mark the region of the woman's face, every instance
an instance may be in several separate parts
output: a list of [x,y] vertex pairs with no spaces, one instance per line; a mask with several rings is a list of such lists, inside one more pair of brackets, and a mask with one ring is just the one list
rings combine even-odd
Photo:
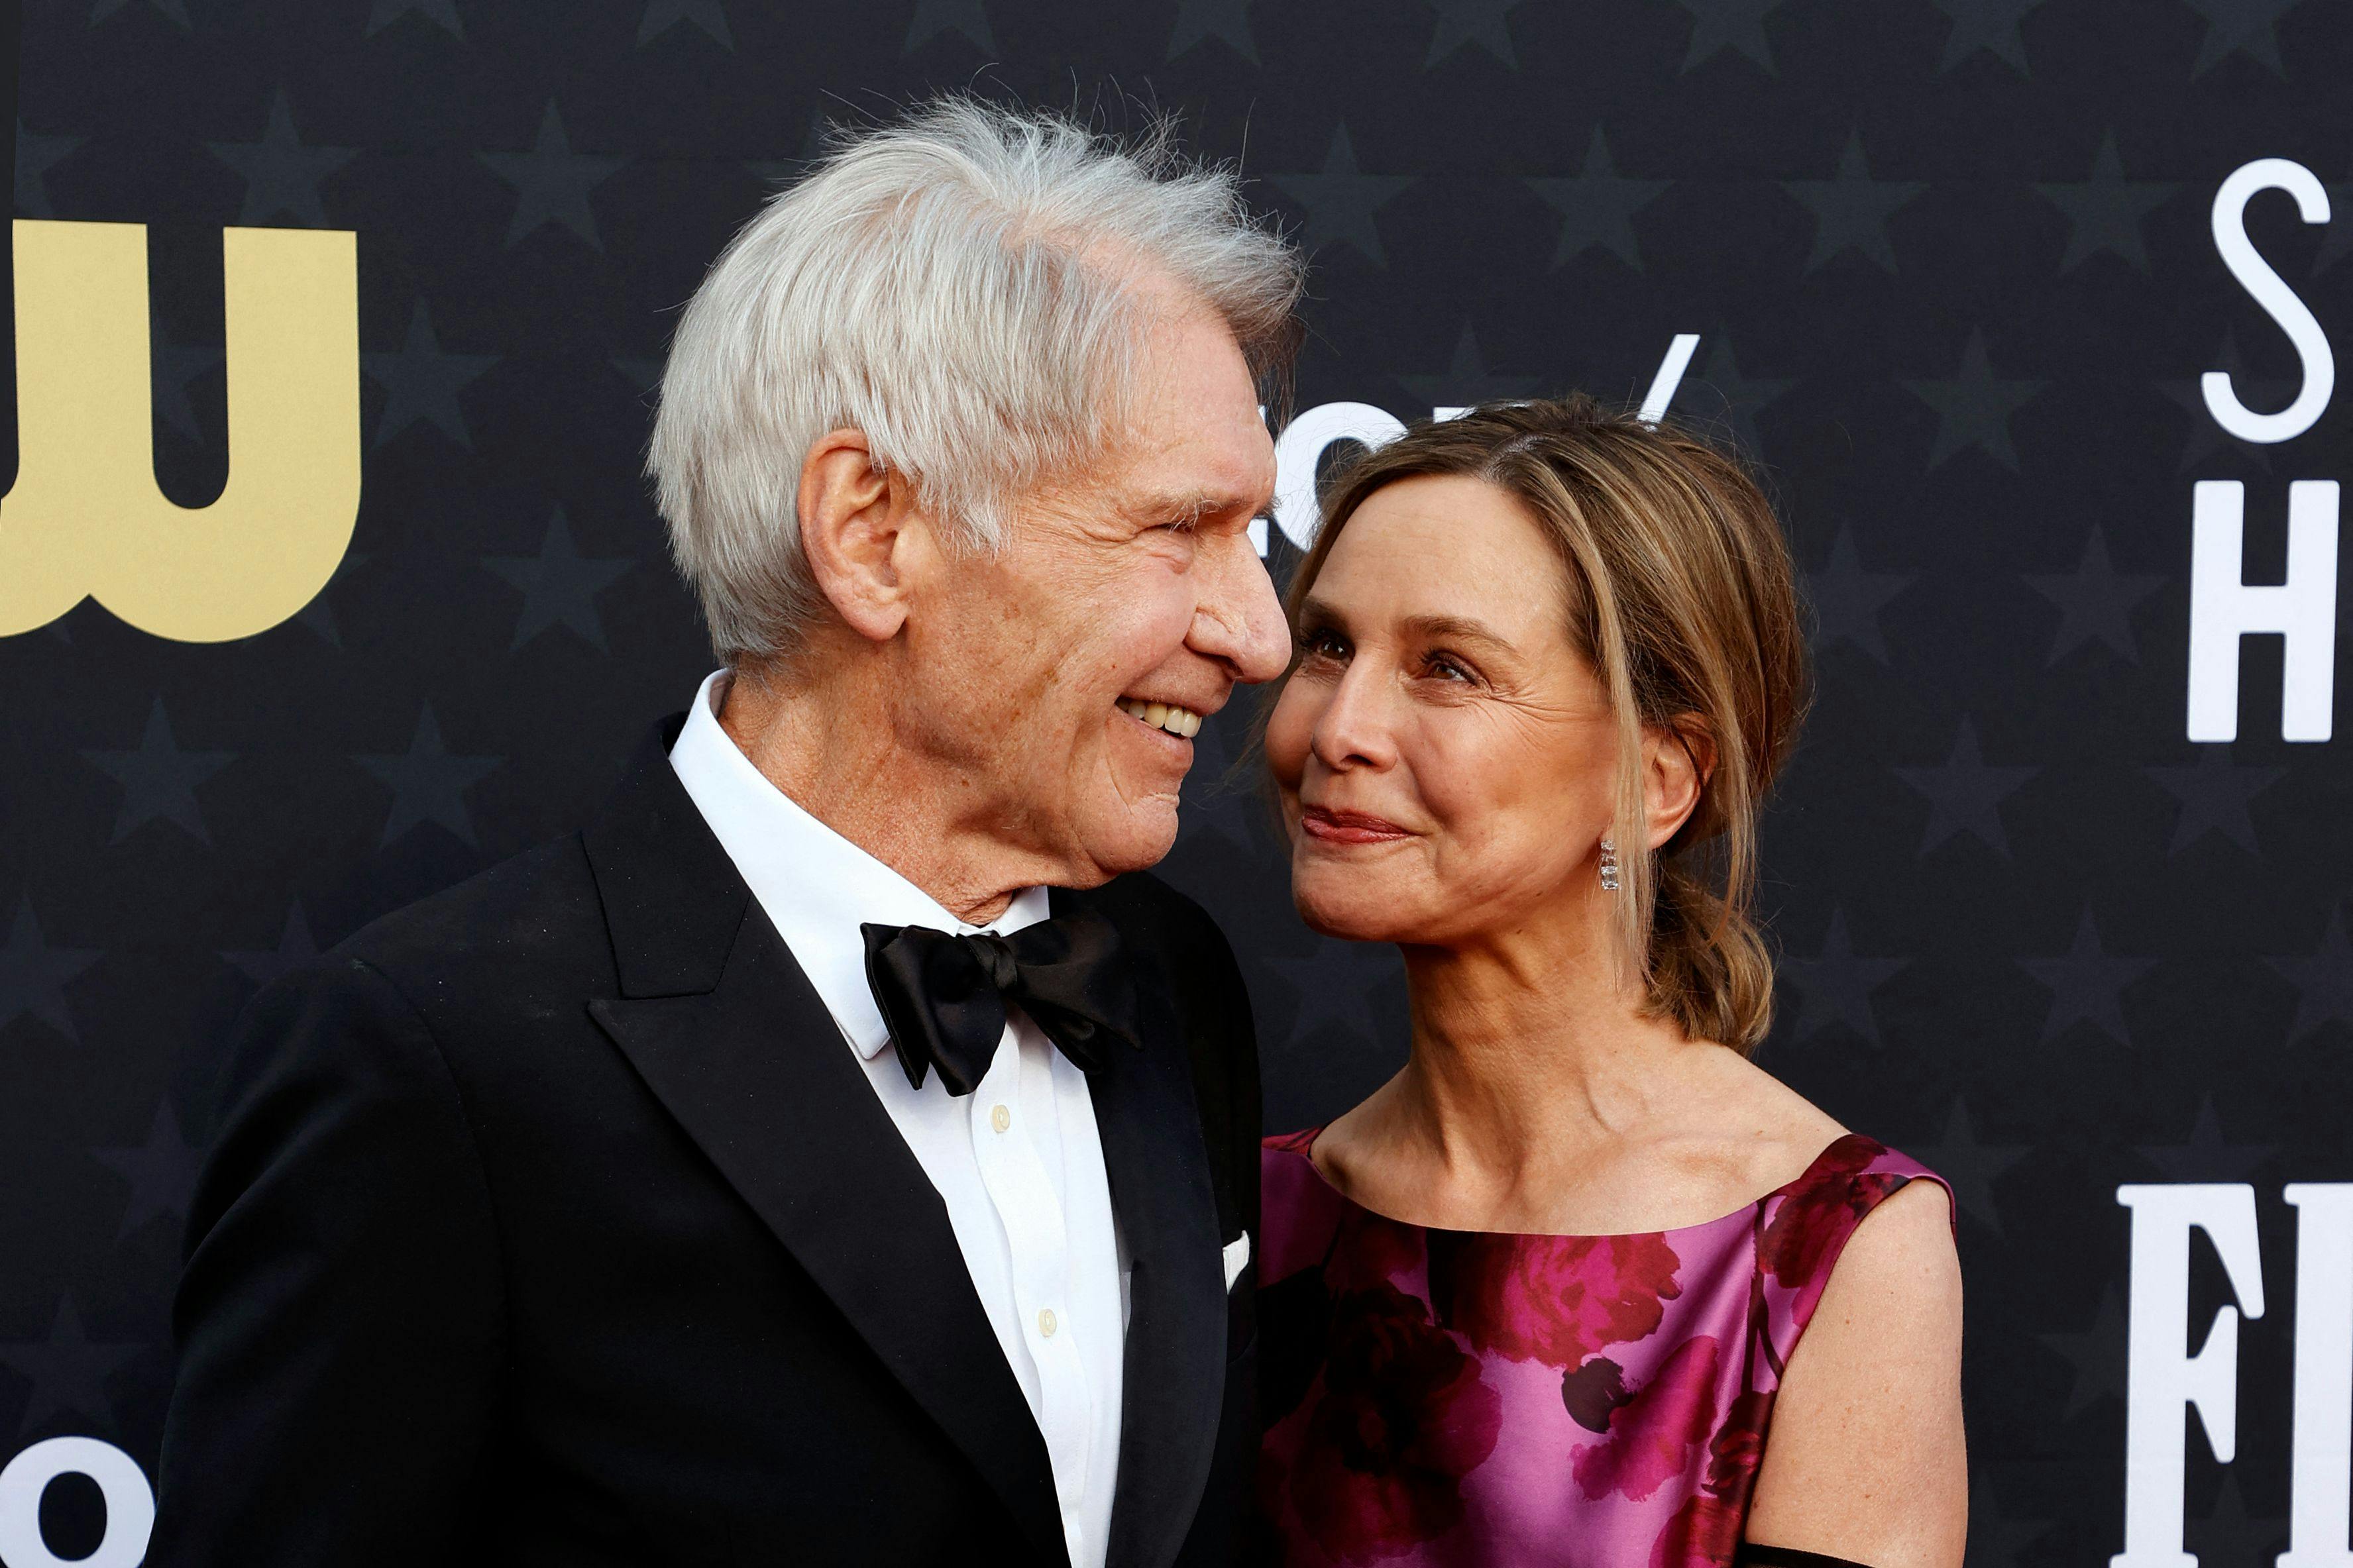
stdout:
[[1294,902],[1312,928],[1347,939],[1460,946],[1600,894],[1596,863],[1599,839],[1610,829],[1618,733],[1600,679],[1567,639],[1568,574],[1535,523],[1504,490],[1472,478],[1424,475],[1379,489],[1348,520],[1303,607],[1300,658],[1268,723],[1266,748],[1292,841]]

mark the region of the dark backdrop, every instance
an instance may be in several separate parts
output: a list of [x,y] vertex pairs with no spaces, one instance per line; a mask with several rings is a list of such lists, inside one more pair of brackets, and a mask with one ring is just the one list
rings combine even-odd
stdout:
[[[1677,332],[1701,338],[1675,400],[1769,468],[1817,609],[1820,704],[1768,828],[1765,906],[1785,952],[1782,1018],[1760,1059],[1835,1115],[1936,1165],[1960,1194],[1975,1498],[1971,1563],[2099,1563],[2123,1544],[2128,1237],[2120,1184],[2251,1183],[2271,1308],[2241,1332],[2236,1458],[2219,1465],[2190,1423],[2188,1544],[2218,1563],[2264,1563],[2285,1543],[2296,1258],[2284,1183],[2353,1181],[2345,1128],[2353,978],[2342,903],[2353,861],[2353,773],[2343,743],[2283,742],[2279,639],[2246,641],[2235,745],[2186,735],[2192,482],[2245,481],[2248,581],[2280,580],[2289,482],[2341,476],[2353,416],[2336,407],[2293,442],[2243,444],[2205,411],[2199,374],[2232,366],[2251,405],[2276,409],[2298,384],[2298,356],[2219,259],[2208,212],[2221,181],[2254,158],[2299,160],[2352,205],[2353,27],[2339,0],[897,0],[792,7],[723,0],[27,0],[14,163],[17,217],[149,226],[156,481],[183,505],[206,502],[227,474],[220,230],[237,224],[356,230],[364,488],[350,552],[328,587],[293,619],[240,641],[192,645],[142,633],[92,602],[0,644],[0,1458],[61,1434],[115,1444],[151,1471],[173,1367],[166,1308],[225,1025],[259,983],[375,916],[580,822],[650,721],[682,705],[708,660],[638,469],[672,311],[818,125],[964,86],[1139,124],[1145,104],[1180,110],[1205,153],[1235,160],[1314,253],[1299,405],[1356,401],[1407,416],[1488,396],[1577,387],[1639,399]],[[1224,922],[1258,1002],[1273,1127],[1331,1116],[1391,1071],[1403,1047],[1403,984],[1393,954],[1319,942],[1289,911],[1280,849],[1248,787],[1219,787],[1241,738],[1240,710],[1206,731],[1171,877]],[[2249,210],[2253,241],[2328,329],[2351,323],[2353,211],[2312,226],[2276,192]],[[53,1551],[73,1556],[100,1540],[98,1487],[69,1475],[41,1505]],[[2191,1258],[2191,1342],[2232,1291],[2202,1239]]]

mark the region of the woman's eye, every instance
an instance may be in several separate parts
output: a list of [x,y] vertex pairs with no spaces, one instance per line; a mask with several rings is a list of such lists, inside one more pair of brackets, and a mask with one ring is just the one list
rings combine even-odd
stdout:
[[1301,647],[1303,654],[1318,658],[1338,658],[1345,657],[1346,647],[1344,640],[1335,632],[1325,630],[1307,633],[1301,640]]
[[1434,656],[1428,662],[1427,667],[1432,674],[1442,679],[1469,683],[1474,679],[1464,667],[1449,658],[1442,656]]

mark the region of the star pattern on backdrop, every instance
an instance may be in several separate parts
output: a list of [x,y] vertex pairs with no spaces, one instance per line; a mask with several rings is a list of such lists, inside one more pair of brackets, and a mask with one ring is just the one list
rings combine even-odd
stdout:
[[1871,573],[1862,568],[1850,526],[1842,525],[1834,539],[1824,566],[1806,574],[1807,599],[1813,612],[1817,650],[1841,641],[1851,642],[1883,666],[1889,661],[1878,611],[1916,580],[1915,574]]
[[332,647],[342,647],[341,631],[331,597],[333,589],[366,565],[372,558],[369,553],[347,550],[325,585],[296,613],[295,621],[309,629]]
[[136,751],[84,751],[85,759],[111,776],[123,790],[110,844],[120,844],[145,823],[157,820],[172,822],[206,845],[212,843],[193,791],[235,760],[235,752],[182,750],[174,741],[161,696],[153,702]]
[[1813,241],[1803,270],[1809,274],[1851,248],[1893,274],[1898,267],[1886,230],[1887,218],[1927,187],[1921,182],[1875,180],[1871,177],[1860,132],[1852,131],[1842,152],[1835,176],[1830,180],[1782,181],[1783,188],[1812,213],[1815,224]]
[[5,1028],[20,1017],[30,1015],[76,1044],[79,1039],[64,989],[102,956],[98,951],[52,946],[46,942],[28,895],[20,897],[5,945],[0,945],[0,1028]]
[[549,99],[533,148],[527,153],[485,152],[478,154],[484,163],[516,190],[518,202],[504,241],[509,247],[548,224],[559,224],[600,254],[603,247],[589,200],[590,193],[626,162],[625,158],[574,153],[554,99]]
[[2118,574],[2111,563],[2103,531],[2095,523],[2090,531],[2079,566],[2073,574],[2026,574],[2026,583],[2062,611],[2047,663],[2053,667],[2075,648],[2095,640],[2132,662],[2138,663],[2137,644],[2130,623],[2131,609],[2169,580],[2161,574]]
[[2103,250],[2116,255],[2145,274],[2150,271],[2142,220],[2180,188],[2176,183],[2126,179],[2113,129],[2103,136],[2087,178],[2078,182],[2038,182],[2034,188],[2066,215],[2071,232],[2058,269],[2063,274]]
[[416,300],[400,349],[367,352],[362,356],[364,374],[385,390],[386,396],[371,447],[377,449],[415,424],[429,423],[463,448],[473,445],[458,395],[497,363],[496,355],[449,353],[441,349],[425,300]]
[[2249,1515],[2236,1473],[2226,1470],[2211,1508],[2200,1521],[2185,1521],[2184,1548],[2200,1562],[2219,1565],[2228,1563],[2275,1563],[2289,1544],[2290,1526],[2285,1517]]
[[[2158,391],[2186,412],[2189,431],[2177,471],[2186,472],[2217,452],[2228,450],[2268,472],[2271,467],[2267,444],[2238,441],[2221,427],[2206,405],[2200,374],[2157,383]],[[2250,378],[2232,331],[2226,328],[2211,365],[2231,374],[2233,389],[2245,405],[2253,409],[2274,410],[2284,407],[2297,393],[2297,381],[2287,377]],[[2327,232],[2333,236],[2341,228],[2353,230],[2353,224],[2332,224]],[[2353,203],[2353,191],[2346,198]]]
[[353,759],[392,792],[393,797],[379,847],[388,847],[418,825],[435,823],[472,848],[479,843],[464,795],[467,790],[501,764],[503,758],[452,754],[445,745],[429,703],[423,706],[407,752],[397,754],[360,755]]
[[1961,451],[1976,447],[2014,472],[2020,468],[2010,428],[2010,418],[2046,384],[2040,380],[2007,380],[1997,377],[1991,367],[1982,328],[1975,328],[1967,341],[1956,375],[1947,379],[1908,379],[1901,383],[1938,415],[1938,428],[1926,467],[1933,470]]
[[1282,1037],[1297,1049],[1321,1036],[1360,1049],[1382,1039],[1391,1032],[1380,994],[1385,988],[1403,989],[1402,973],[1393,950],[1375,945],[1321,939],[1316,947],[1298,956],[1271,956],[1271,967],[1290,979],[1297,1007]]
[[1685,376],[1672,399],[1672,406],[1686,417],[1701,423],[1726,426],[1740,452],[1754,460],[1763,452],[1763,443],[1756,416],[1798,384],[1794,379],[1745,376],[1739,370],[1729,337],[1713,333],[1704,367],[1697,376]]
[[1500,62],[1516,70],[1518,64],[1507,25],[1509,14],[1525,0],[1425,0],[1437,14],[1436,29],[1424,64],[1426,68],[1436,66],[1469,44],[1475,43]]
[[258,985],[267,985],[316,957],[319,952],[300,899],[291,901],[277,948],[267,950],[224,950],[220,956],[241,971]]
[[464,34],[455,0],[374,0],[365,31],[371,37],[402,18],[413,14],[423,17],[462,41]]
[[1335,128],[1323,167],[1314,173],[1271,175],[1272,184],[1305,209],[1304,247],[1311,252],[1323,252],[1335,244],[1347,243],[1377,267],[1388,267],[1374,214],[1413,182],[1409,176],[1372,174],[1361,172],[1345,121]]
[[529,557],[484,557],[482,565],[522,593],[523,599],[512,647],[518,649],[545,631],[561,624],[601,652],[608,650],[595,595],[636,565],[636,556],[588,559],[578,554],[564,510],[558,506],[550,521],[539,554]]
[[1220,38],[1253,68],[1260,63],[1248,13],[1253,0],[1178,0],[1177,13],[1165,58],[1173,61],[1209,37]]
[[111,1397],[104,1389],[107,1378],[146,1346],[133,1342],[91,1342],[69,1297],[61,1297],[48,1334],[44,1340],[0,1344],[0,1363],[28,1382],[30,1388],[17,1430],[19,1439],[29,1435],[58,1415],[72,1414],[113,1430],[118,1425]]
[[2353,1026],[2353,942],[2349,942],[2341,907],[2332,907],[2327,926],[2314,952],[2308,955],[2272,956],[2266,962],[2299,993],[2297,1008],[2286,1037],[2291,1045],[2330,1023]]
[[2274,24],[2301,0],[2184,0],[2208,25],[2191,69],[2192,79],[2201,76],[2233,53],[2243,53],[2267,68],[2275,76],[2285,77]]
[[185,1140],[168,1098],[159,1104],[145,1141],[139,1145],[93,1149],[92,1156],[120,1175],[129,1185],[126,1208],[117,1234],[120,1241],[158,1217],[185,1221],[199,1173],[200,1152]]
[[1785,955],[1778,967],[1781,976],[1799,993],[1799,1011],[1790,1028],[1790,1039],[1801,1043],[1833,1024],[1842,1026],[1874,1048],[1884,1044],[1870,999],[1873,994],[1907,966],[1910,960],[1858,956],[1853,950],[1842,908],[1833,907],[1820,951],[1811,959]]
[[2137,1152],[2164,1173],[2168,1183],[2245,1183],[2279,1152],[2277,1146],[2263,1144],[2232,1144],[2226,1139],[2211,1093],[2203,1097],[2187,1142],[2178,1145],[2139,1145]]
[[223,348],[210,345],[184,345],[174,341],[158,328],[151,328],[151,392],[155,411],[169,427],[193,441],[204,440],[188,389],[195,381],[224,364]]
[[2068,1361],[2073,1370],[2067,1402],[2059,1419],[2068,1421],[2104,1400],[2113,1399],[2120,1408],[2126,1397],[2127,1337],[2126,1319],[2115,1286],[2105,1288],[2092,1323],[2084,1331],[2043,1332],[2038,1336],[2042,1342]]
[[1964,1098],[1955,1097],[1938,1142],[1912,1152],[1949,1184],[1960,1211],[1979,1220],[1997,1236],[2004,1234],[1992,1184],[2031,1152],[2030,1146],[1984,1143],[1977,1135]]
[[2023,17],[2042,4],[2044,0],[1931,0],[1936,8],[1952,20],[1937,68],[1949,70],[1981,49],[1991,53],[2016,68],[2021,76],[2031,75],[2019,26]]
[[1677,0],[1694,19],[1694,27],[1682,68],[1686,73],[1727,47],[1746,56],[1770,76],[1778,71],[1763,26],[1765,19],[1781,6],[1785,0]]
[[2122,1010],[2122,992],[2155,967],[2156,960],[2110,955],[2103,947],[2093,915],[2087,908],[2083,913],[2068,952],[2059,957],[2021,956],[2016,962],[2053,994],[2040,1037],[2045,1044],[2057,1038],[2079,1022],[2086,1022],[2103,1030],[2121,1045],[2133,1043]]
[[1472,325],[1466,321],[1445,372],[1434,374],[1398,374],[1395,379],[1411,393],[1422,409],[1447,406],[1465,407],[1486,402],[1532,396],[1543,383],[1536,377],[1496,375],[1488,370]]
[[2250,808],[2253,798],[2285,774],[2284,768],[2234,764],[2227,742],[2200,746],[2194,764],[2149,766],[2145,771],[2181,805],[2168,851],[2175,855],[2211,831],[2221,833],[2253,856],[2260,852]]
[[648,0],[636,37],[640,47],[655,40],[683,21],[732,53],[734,46],[721,0]]
[[[183,0],[148,0],[148,8],[172,21],[184,30],[193,31],[193,24]],[[94,0],[90,16],[90,24],[94,26],[124,8],[132,0]]]
[[994,54],[997,48],[982,0],[917,0],[903,47],[907,54],[945,32],[955,32],[984,52]]
[[26,216],[38,219],[54,218],[55,213],[46,182],[49,171],[86,142],[87,137],[41,134],[28,131],[20,120],[17,123],[14,176],[16,200]]
[[320,189],[323,181],[359,154],[359,149],[304,143],[297,133],[288,96],[282,88],[273,95],[261,138],[252,142],[208,142],[212,155],[236,171],[247,184],[238,222],[245,226],[266,225],[281,218],[290,218],[295,225],[313,228],[332,227]]
[[1637,273],[1644,269],[1631,218],[1668,189],[1671,182],[1628,178],[1617,174],[1601,126],[1596,125],[1577,176],[1530,178],[1527,184],[1561,216],[1561,226],[1552,264],[1556,269],[1598,246],[1609,250]]
[[1998,805],[2041,770],[2032,766],[1998,766],[1984,763],[1973,722],[1964,716],[1947,761],[1936,766],[1900,766],[1892,770],[1908,785],[1928,798],[1931,810],[1918,853],[1924,857],[1957,834],[1968,833],[2006,858],[2010,854]]

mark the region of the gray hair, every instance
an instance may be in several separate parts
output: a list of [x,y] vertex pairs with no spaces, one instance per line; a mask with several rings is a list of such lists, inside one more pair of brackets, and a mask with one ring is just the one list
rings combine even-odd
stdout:
[[1165,121],[1125,142],[1046,112],[1011,110],[958,96],[924,106],[892,125],[846,136],[799,181],[778,193],[732,240],[683,311],[666,365],[648,463],[678,566],[699,595],[715,653],[729,663],[791,656],[826,607],[801,548],[797,490],[807,453],[830,429],[862,431],[877,468],[902,471],[957,546],[982,552],[1001,544],[1012,500],[1100,455],[1124,431],[1141,339],[1151,320],[1138,281],[1154,274],[1172,279],[1226,321],[1255,375],[1277,370],[1291,348],[1303,270],[1295,248],[1243,205],[1235,171],[1187,159]]

